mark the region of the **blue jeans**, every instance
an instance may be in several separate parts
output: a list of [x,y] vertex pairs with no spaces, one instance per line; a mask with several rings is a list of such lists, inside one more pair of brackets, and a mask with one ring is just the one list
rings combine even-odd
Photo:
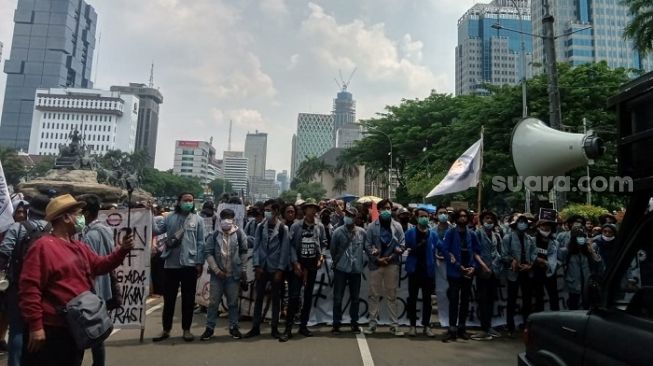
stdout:
[[349,288],[349,294],[350,304],[349,311],[352,325],[358,323],[359,317],[359,313],[361,278],[361,273],[348,273],[336,270],[334,272],[334,289],[333,312],[333,326],[340,326],[342,319],[342,302],[344,295],[347,284]]
[[219,277],[211,273],[210,286],[210,296],[207,317],[206,327],[210,329],[214,329],[217,323],[218,312],[219,306],[222,300],[223,294],[226,295],[229,318],[229,329],[238,328],[239,314],[239,307],[238,305],[240,282],[233,277],[228,277],[224,279],[218,278]]
[[25,324],[20,311],[18,303],[18,297],[16,288],[12,285],[7,294],[7,312],[9,325],[8,366],[21,366],[21,362],[23,347],[23,339],[26,325]]

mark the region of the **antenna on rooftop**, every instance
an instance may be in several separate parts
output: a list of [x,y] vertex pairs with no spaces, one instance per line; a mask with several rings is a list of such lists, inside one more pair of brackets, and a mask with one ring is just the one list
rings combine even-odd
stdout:
[[229,126],[228,143],[228,151],[231,151],[231,147],[232,147],[231,143],[232,139],[232,120],[230,120]]
[[153,88],[154,86],[154,63],[152,62],[151,66],[149,82],[149,88]]

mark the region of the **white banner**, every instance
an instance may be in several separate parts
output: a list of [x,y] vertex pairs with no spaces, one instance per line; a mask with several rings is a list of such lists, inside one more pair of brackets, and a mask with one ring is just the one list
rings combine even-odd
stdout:
[[14,221],[13,216],[13,208],[8,188],[8,185],[5,178],[3,167],[0,161],[0,233],[4,232]]
[[[144,329],[146,318],[146,300],[149,294],[150,278],[150,248],[152,241],[152,217],[150,209],[131,209],[130,226],[134,235],[134,248],[115,272],[122,292],[123,305],[119,308],[112,311],[110,315],[116,328],[123,329]],[[115,242],[119,242],[127,234],[128,209],[100,211],[98,219],[107,225],[113,230]]]
[[482,155],[481,157],[483,139],[481,138],[459,157],[453,164],[445,177],[426,197],[430,197],[464,191],[471,187],[474,187],[478,184],[480,176]]

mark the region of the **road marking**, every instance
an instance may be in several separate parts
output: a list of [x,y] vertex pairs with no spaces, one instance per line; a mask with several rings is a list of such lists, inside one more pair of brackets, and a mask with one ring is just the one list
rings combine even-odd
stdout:
[[370,350],[364,334],[361,332],[356,335],[358,345],[363,363],[363,366],[374,366],[374,364]]
[[[146,315],[149,315],[155,311],[160,310],[163,306],[163,302],[153,306],[146,311]],[[148,305],[152,302],[157,300],[157,298],[151,298],[146,300],[146,305]],[[114,329],[110,335],[110,337],[114,335],[120,331],[122,329]],[[181,293],[177,293],[177,298],[181,298]]]
[[146,311],[146,315],[149,315],[155,311],[161,309],[163,307],[163,303],[160,303],[152,307]]

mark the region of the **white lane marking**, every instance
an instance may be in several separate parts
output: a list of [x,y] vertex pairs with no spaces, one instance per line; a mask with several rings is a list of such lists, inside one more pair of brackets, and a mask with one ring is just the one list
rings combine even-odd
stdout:
[[363,366],[374,366],[374,364],[370,350],[364,334],[361,332],[356,335],[358,345],[363,363]]
[[146,315],[149,315],[155,311],[161,309],[163,307],[163,303],[160,303],[152,307],[146,311]]

